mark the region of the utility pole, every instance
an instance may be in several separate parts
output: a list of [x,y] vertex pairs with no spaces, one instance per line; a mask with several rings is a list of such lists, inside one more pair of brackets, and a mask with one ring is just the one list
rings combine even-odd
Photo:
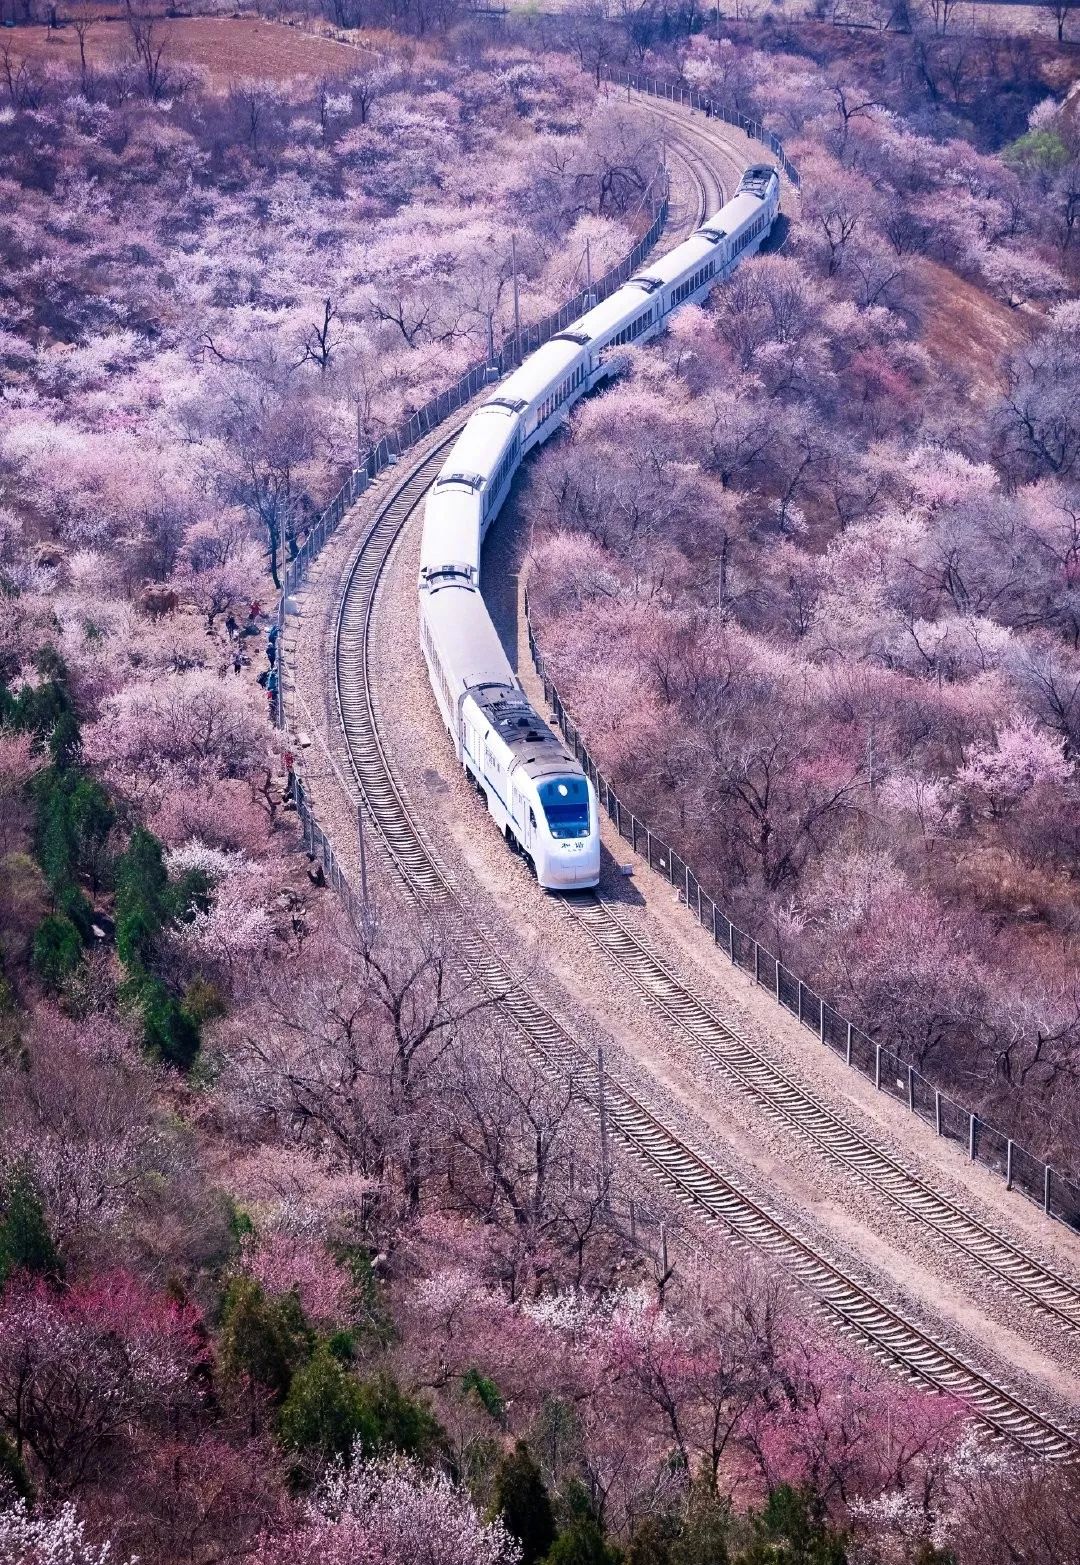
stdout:
[[587,287],[587,291],[591,298],[592,292],[591,259],[590,254],[590,240],[586,235],[585,244],[585,256]]
[[521,345],[520,338],[521,328],[516,253],[516,235],[511,234],[511,251],[513,282],[513,292],[516,352],[519,361],[521,357]]
[[603,1204],[606,1210],[609,1204],[608,1189],[610,1181],[610,1174],[604,1056],[603,1046],[597,1046],[598,1095],[597,1099],[600,1129],[601,1180],[603,1187]]
[[357,803],[357,818],[360,874],[361,878],[361,892],[365,918],[368,910],[369,903],[366,862],[366,850],[363,806]]

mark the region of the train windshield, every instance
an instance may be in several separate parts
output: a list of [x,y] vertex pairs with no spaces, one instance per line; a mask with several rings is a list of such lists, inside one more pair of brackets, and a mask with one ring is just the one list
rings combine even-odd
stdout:
[[587,783],[583,776],[569,776],[541,783],[538,787],[538,793],[552,836],[557,839],[583,837],[589,834],[589,804]]

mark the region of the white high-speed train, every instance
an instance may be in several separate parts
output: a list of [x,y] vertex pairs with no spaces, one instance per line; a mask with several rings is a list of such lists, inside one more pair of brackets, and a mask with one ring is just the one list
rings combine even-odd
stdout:
[[736,196],[685,241],[542,346],[502,382],[465,425],[427,497],[418,588],[421,641],[435,697],[460,763],[485,799],[488,810],[510,846],[528,859],[542,888],[556,890],[595,887],[601,870],[598,804],[592,782],[529,703],[508,662],[480,592],[481,546],[524,455],[564,423],[573,404],[612,371],[615,349],[656,336],[673,309],[698,300],[764,242],[778,214],[780,190],[776,169],[762,164],[744,173]]

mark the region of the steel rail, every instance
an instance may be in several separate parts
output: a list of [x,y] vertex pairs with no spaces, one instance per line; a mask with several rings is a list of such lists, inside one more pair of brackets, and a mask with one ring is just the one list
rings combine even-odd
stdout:
[[911,1172],[865,1134],[859,1132],[754,1047],[731,1023],[725,1020],[635,931],[620,918],[610,900],[597,892],[561,898],[564,909],[654,1008],[691,1042],[706,1061],[734,1081],[775,1116],[807,1137],[824,1155],[867,1181],[916,1221],[924,1222],[975,1262],[1069,1330],[1080,1333],[1080,1287],[1037,1261],[1011,1241]]
[[[393,483],[349,564],[335,622],[335,687],[339,714],[357,787],[389,862],[407,895],[429,910],[450,909],[456,914],[454,942],[464,970],[517,1026],[529,1048],[552,1069],[569,1078],[590,1110],[597,1114],[601,1089],[596,1060],[498,953],[490,937],[473,922],[450,874],[421,830],[384,751],[370,665],[372,615],[379,586],[396,543],[420,505],[466,415],[454,423],[434,447]],[[842,1330],[855,1336],[880,1358],[918,1380],[964,1400],[987,1427],[1030,1452],[1059,1461],[1080,1456],[1080,1439],[892,1309],[729,1179],[671,1129],[627,1086],[606,1070],[603,1085],[607,1123],[636,1160],[659,1177],[695,1214],[783,1263]],[[702,159],[684,154],[702,204],[708,206],[707,182],[700,174]]]
[[[599,1084],[596,1061],[502,958],[489,937],[472,921],[450,875],[421,831],[388,762],[380,733],[370,665],[372,614],[378,588],[394,546],[433,480],[454,431],[392,487],[349,566],[336,621],[335,672],[339,710],[357,786],[390,862],[406,892],[424,908],[452,908],[456,916],[455,945],[464,970],[517,1026],[528,1046],[552,1068],[569,1078],[590,1110],[598,1112]],[[726,1177],[668,1126],[618,1076],[605,1072],[604,1093],[609,1126],[639,1163],[657,1175],[700,1216],[783,1263],[831,1316],[881,1358],[927,1384],[964,1400],[987,1427],[1029,1452],[1059,1461],[1080,1456],[1079,1438],[900,1315]]]

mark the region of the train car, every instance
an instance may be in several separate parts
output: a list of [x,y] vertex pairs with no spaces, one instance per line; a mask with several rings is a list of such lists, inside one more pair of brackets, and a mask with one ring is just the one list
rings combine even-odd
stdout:
[[474,583],[478,582],[482,541],[507,492],[522,454],[521,422],[517,415],[503,406],[484,406],[466,422],[427,498],[421,555],[420,580],[451,563],[460,566]]
[[483,405],[485,410],[500,408],[511,410],[521,421],[522,455],[547,438],[563,422],[570,407],[587,388],[589,358],[588,345],[565,333],[560,333],[541,347],[500,383],[496,394]]
[[581,767],[531,707],[509,665],[479,590],[482,543],[524,455],[562,425],[575,402],[613,370],[619,348],[655,337],[672,311],[701,297],[766,239],[780,207],[777,170],[760,164],[746,171],[735,196],[683,243],[653,263],[542,346],[504,380],[466,424],[431,489],[426,504],[419,583],[421,639],[432,688],[458,760],[484,798],[490,814],[512,848],[525,856],[545,889],[573,889],[597,885],[600,867],[599,810],[594,788]]
[[420,597],[421,641],[433,691],[458,760],[485,801],[489,813],[511,848],[523,855],[544,889],[572,890],[596,886],[600,867],[599,813],[595,790],[578,762],[566,750],[529,703],[511,669],[478,589],[459,572],[434,572],[428,578]]

